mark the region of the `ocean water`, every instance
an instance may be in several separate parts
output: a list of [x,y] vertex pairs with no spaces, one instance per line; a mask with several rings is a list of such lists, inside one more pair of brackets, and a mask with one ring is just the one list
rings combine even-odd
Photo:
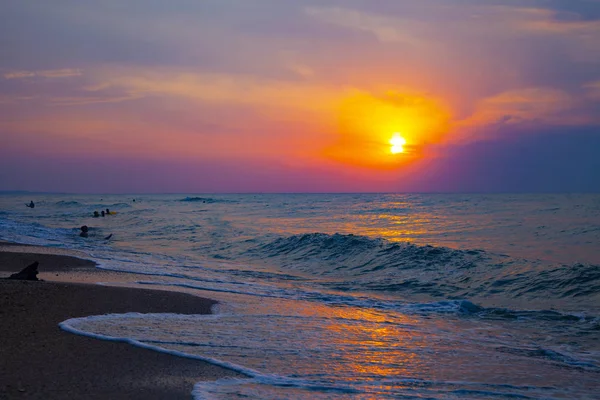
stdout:
[[[214,315],[130,314],[92,316],[65,321],[60,326],[67,331],[106,340],[119,340],[160,351],[205,360],[243,373],[248,378],[197,383],[193,392],[195,399],[462,399],[531,398],[552,399],[599,399],[600,391],[600,195],[466,195],[419,194],[143,195],[27,195],[0,195],[0,239],[81,251],[99,263],[100,268],[139,273],[136,285],[171,290],[183,290],[220,301]],[[93,219],[92,212],[108,208],[118,214]],[[90,226],[89,238],[78,237],[80,225]],[[34,210],[24,207],[31,199],[37,204]]]

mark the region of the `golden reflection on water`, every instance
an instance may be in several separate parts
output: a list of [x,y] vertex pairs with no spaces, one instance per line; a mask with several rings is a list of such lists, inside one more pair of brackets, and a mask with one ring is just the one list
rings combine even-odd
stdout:
[[[285,235],[314,232],[314,226],[329,227],[328,232],[321,233],[334,233],[355,234],[387,238],[395,240],[413,240],[423,235],[427,235],[433,230],[440,230],[440,224],[447,224],[448,220],[439,218],[434,212],[426,208],[414,209],[414,204],[407,202],[390,201],[377,204],[377,208],[386,211],[378,214],[371,213],[369,209],[349,209],[347,214],[328,215],[326,221],[319,216],[268,216],[254,217],[253,222],[258,226],[269,226],[270,231],[281,235]],[[273,219],[276,218],[277,224],[273,226]]]
[[413,216],[404,216],[388,214],[379,214],[374,219],[379,222],[385,220],[386,224],[371,228],[367,228],[364,234],[373,237],[380,237],[388,240],[392,242],[415,242],[423,237],[431,234],[433,228],[433,215],[427,216],[420,215],[418,219]]
[[429,371],[422,357],[424,349],[428,348],[429,344],[422,328],[423,320],[395,312],[380,312],[363,308],[347,307],[333,307],[311,303],[311,308],[302,308],[301,314],[306,317],[320,317],[328,322],[323,327],[327,343],[337,351],[320,367],[330,373],[346,377],[351,381],[369,382],[380,381],[385,378],[422,376]]

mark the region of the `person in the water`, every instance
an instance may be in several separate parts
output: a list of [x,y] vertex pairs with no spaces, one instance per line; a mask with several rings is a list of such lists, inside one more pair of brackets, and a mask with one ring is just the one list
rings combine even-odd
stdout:
[[101,216],[104,217],[105,217],[105,212],[103,209],[101,212]]
[[33,201],[32,201],[28,204],[25,205],[30,208],[34,208],[35,206],[35,205]]
[[97,218],[101,215],[97,212],[99,211],[94,211],[93,216],[95,218]]

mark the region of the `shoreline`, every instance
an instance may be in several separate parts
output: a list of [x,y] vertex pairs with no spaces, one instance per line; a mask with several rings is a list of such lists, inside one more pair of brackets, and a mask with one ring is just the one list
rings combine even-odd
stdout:
[[40,281],[24,281],[0,279],[0,393],[0,399],[62,399],[75,398],[98,399],[191,399],[194,383],[228,377],[242,377],[238,373],[204,361],[184,358],[138,347],[126,343],[106,341],[74,334],[62,330],[58,324],[68,319],[93,315],[133,312],[150,313],[210,314],[215,301],[184,293],[147,289],[96,285],[89,283],[109,275],[118,275],[120,272],[106,272],[95,267],[95,262],[67,255],[39,254],[34,251],[40,247],[0,242],[0,246],[23,246],[28,252],[0,251],[0,277],[7,277],[35,261],[39,261]]

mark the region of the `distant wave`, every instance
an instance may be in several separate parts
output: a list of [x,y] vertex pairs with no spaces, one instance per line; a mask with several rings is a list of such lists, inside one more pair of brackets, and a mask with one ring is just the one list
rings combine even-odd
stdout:
[[187,197],[178,201],[185,202],[193,202],[212,203],[217,203],[230,202],[227,200],[219,199],[215,199],[207,197]]
[[69,207],[82,205],[83,204],[76,201],[59,201],[54,204],[61,207]]
[[101,208],[99,209],[108,208],[119,209],[126,208],[130,208],[131,206],[130,204],[122,202],[109,204],[104,203],[88,204],[82,203],[74,200],[68,201],[62,200],[55,203],[56,206],[61,207],[86,207],[91,209],[96,208]]
[[130,208],[132,207],[131,204],[122,202],[118,203],[114,203],[109,205],[106,205],[106,207],[113,208],[121,209],[124,208]]

